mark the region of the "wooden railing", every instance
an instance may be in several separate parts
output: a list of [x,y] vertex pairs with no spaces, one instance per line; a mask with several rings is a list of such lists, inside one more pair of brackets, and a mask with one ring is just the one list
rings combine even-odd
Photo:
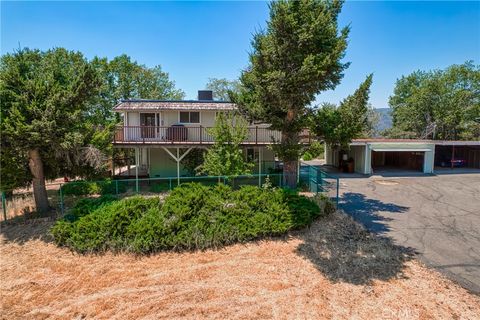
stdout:
[[[119,144],[206,144],[211,144],[215,141],[209,133],[210,127],[196,126],[177,126],[121,126],[117,127],[114,137],[114,143]],[[244,144],[269,144],[280,143],[281,139],[281,132],[260,126],[247,127],[248,132]]]

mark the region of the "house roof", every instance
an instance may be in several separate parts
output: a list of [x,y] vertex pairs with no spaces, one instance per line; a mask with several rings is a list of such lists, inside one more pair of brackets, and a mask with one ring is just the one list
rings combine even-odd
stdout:
[[114,111],[120,112],[125,111],[146,111],[169,110],[204,110],[208,111],[225,110],[234,110],[238,108],[234,103],[221,101],[203,100],[145,100],[123,100],[114,107]]

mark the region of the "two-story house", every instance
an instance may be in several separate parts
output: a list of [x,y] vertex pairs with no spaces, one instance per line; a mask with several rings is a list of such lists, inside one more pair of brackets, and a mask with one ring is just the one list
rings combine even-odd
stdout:
[[[204,90],[199,91],[198,100],[183,100],[177,101],[165,100],[123,100],[114,107],[115,112],[123,113],[123,124],[117,128],[114,138],[113,145],[117,148],[135,148],[135,174],[151,177],[179,177],[187,174],[182,164],[182,160],[195,148],[207,148],[214,143],[212,136],[208,133],[210,128],[214,126],[216,115],[220,112],[233,112],[238,108],[233,103],[213,100],[211,91]],[[269,167],[274,167],[274,153],[267,146],[281,141],[281,132],[269,129],[269,125],[265,124],[248,126],[248,136],[242,145],[245,155],[258,164],[255,168],[255,173],[266,173]]]

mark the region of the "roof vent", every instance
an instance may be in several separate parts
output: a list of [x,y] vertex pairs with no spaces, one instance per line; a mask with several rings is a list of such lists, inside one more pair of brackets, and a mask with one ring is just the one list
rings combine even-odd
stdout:
[[213,91],[211,90],[198,90],[198,100],[213,100]]

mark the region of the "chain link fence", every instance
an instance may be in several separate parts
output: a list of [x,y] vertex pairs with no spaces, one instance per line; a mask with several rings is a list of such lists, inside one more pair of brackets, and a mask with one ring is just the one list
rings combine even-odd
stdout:
[[318,167],[309,165],[305,163],[301,162],[300,166],[299,177],[299,184],[311,192],[316,193],[322,193],[326,195],[335,203],[338,209],[339,197],[339,178],[331,175],[326,172],[322,170]]
[[[182,183],[195,182],[207,185],[214,185],[220,183],[228,185],[235,189],[245,185],[253,185],[260,186],[267,184],[276,187],[284,187],[284,173],[270,173],[268,174],[256,174],[237,176],[204,176],[122,179],[110,179],[95,181],[74,181],[63,183],[51,183],[47,185],[47,192],[53,216],[63,215],[81,199],[90,197],[111,196],[122,198],[138,194],[150,196],[166,193]],[[298,185],[300,191],[315,193],[323,193],[330,197],[338,206],[338,194],[339,180],[316,167],[301,163]],[[2,192],[1,213],[0,220],[20,219],[35,213],[35,203],[32,190],[23,190],[8,196]]]

